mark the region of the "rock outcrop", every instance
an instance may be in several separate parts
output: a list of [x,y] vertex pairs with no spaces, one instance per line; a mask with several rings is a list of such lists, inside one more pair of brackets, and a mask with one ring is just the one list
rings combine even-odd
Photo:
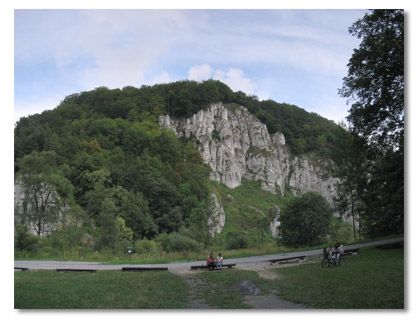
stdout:
[[215,234],[220,233],[225,224],[225,214],[224,210],[215,193],[211,193],[211,203],[210,214],[207,221],[207,225],[208,231],[211,237],[214,237]]
[[276,206],[272,206],[269,213],[269,218],[273,220],[272,221],[269,225],[268,229],[271,235],[275,237],[278,236],[278,227],[280,224],[280,209]]
[[179,137],[194,138],[198,144],[198,148],[205,162],[212,168],[211,179],[221,182],[231,188],[239,186],[243,177],[255,181],[261,180],[263,189],[273,192],[283,194],[287,187],[296,194],[312,191],[320,193],[332,204],[337,179],[332,177],[327,168],[331,166],[331,162],[315,156],[292,156],[282,133],[269,134],[266,126],[243,107],[235,104],[228,104],[216,103],[187,119],[172,119],[168,116],[161,116],[159,120],[160,125],[174,131]]

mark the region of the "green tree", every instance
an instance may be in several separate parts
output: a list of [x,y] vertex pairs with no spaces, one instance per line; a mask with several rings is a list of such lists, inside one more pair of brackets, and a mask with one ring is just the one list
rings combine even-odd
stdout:
[[340,95],[349,99],[348,102],[353,102],[350,110],[350,114],[347,118],[350,123],[351,131],[370,144],[368,148],[368,155],[369,165],[363,188],[359,192],[364,203],[365,223],[364,231],[369,236],[379,236],[403,232],[404,216],[404,66],[404,10],[373,10],[355,23],[349,28],[349,33],[362,39],[359,49],[355,49],[348,65],[348,75],[344,78],[343,87],[339,91]]
[[133,193],[135,192],[127,192],[122,199],[121,203],[120,214],[125,221],[128,227],[132,229],[134,239],[151,238],[157,233],[157,227],[152,218],[149,212],[148,204],[141,192]]
[[280,243],[289,246],[297,247],[300,246],[312,246],[321,243],[321,237],[324,237],[328,232],[332,216],[332,211],[328,203],[324,197],[319,194],[312,192],[308,192],[287,202],[281,211],[281,222],[278,228],[279,230]]
[[97,249],[108,249],[115,250],[119,241],[120,237],[120,225],[118,221],[117,214],[117,208],[111,198],[107,198],[101,203],[101,208],[99,212],[97,223],[98,227],[98,232]]
[[372,11],[354,23],[348,30],[352,35],[363,39],[358,49],[355,49],[348,65],[348,74],[344,79],[343,87],[339,90],[341,95],[353,102],[348,119],[357,133],[381,146],[398,146],[402,145],[404,133],[404,10],[382,10]]
[[22,202],[18,204],[17,212],[22,217],[22,221],[27,224],[35,231],[38,236],[44,236],[49,232],[57,225],[61,218],[65,207],[70,205],[73,201],[73,187],[69,180],[64,177],[56,167],[56,161],[57,155],[53,152],[34,152],[26,156],[19,160],[19,172],[17,176],[18,183],[22,186],[24,193],[24,197]]
[[352,220],[353,232],[353,239],[357,239],[357,227],[359,231],[359,237],[361,234],[362,222],[361,218],[363,202],[363,190],[365,187],[368,176],[367,146],[364,140],[357,135],[349,132],[345,124],[341,123],[342,128],[337,138],[337,145],[333,152],[332,158],[335,163],[334,176],[339,179],[336,187],[337,193],[334,199],[334,207],[344,221],[347,217]]

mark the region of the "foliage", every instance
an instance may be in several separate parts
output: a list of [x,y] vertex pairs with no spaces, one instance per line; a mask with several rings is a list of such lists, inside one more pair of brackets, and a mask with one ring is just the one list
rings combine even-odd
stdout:
[[368,171],[368,147],[364,140],[355,134],[343,130],[347,127],[342,124],[342,131],[339,137],[338,143],[338,147],[334,152],[333,159],[335,163],[334,176],[340,179],[336,186],[337,192],[334,198],[334,210],[340,214],[341,219],[352,219],[353,231],[353,236],[355,240],[357,236],[357,227],[359,231],[359,237],[361,231],[363,219],[363,212],[362,208],[364,203],[362,198]]
[[18,183],[23,187],[24,195],[24,199],[20,207],[16,210],[18,218],[21,218],[21,222],[29,225],[39,237],[49,233],[54,225],[62,215],[65,206],[72,202],[73,187],[69,180],[63,176],[59,169],[57,169],[56,164],[57,157],[55,152],[47,151],[45,152],[34,152],[25,156],[18,161],[20,171],[18,179]]
[[357,21],[349,29],[349,33],[362,39],[359,49],[355,49],[348,65],[349,69],[340,92],[342,96],[354,101],[348,118],[357,133],[379,145],[390,146],[397,146],[402,145],[404,129],[404,10],[373,10]]
[[14,249],[18,251],[27,251],[32,252],[37,249],[38,237],[30,233],[29,232],[25,224],[20,223],[15,225],[14,242]]
[[241,232],[234,232],[236,231],[227,233],[226,240],[226,249],[242,249],[247,248],[248,244],[248,241],[246,236]]
[[328,233],[332,215],[332,211],[326,199],[319,194],[312,192],[308,192],[299,197],[296,197],[288,202],[281,211],[281,225],[278,227],[279,231],[280,242],[286,246],[291,246],[295,247],[302,246],[312,246],[321,243],[321,237],[324,237]]
[[370,237],[375,237],[403,232],[404,222],[404,42],[404,10],[373,10],[355,23],[348,30],[353,35],[363,39],[359,47],[355,49],[348,65],[349,69],[348,76],[344,78],[344,82],[340,94],[353,102],[348,118],[351,133],[369,145],[365,151],[367,155],[358,161],[353,159],[351,168],[341,174],[345,179],[354,179],[344,183],[340,193],[356,191],[355,201],[359,207],[356,213],[361,216],[360,225],[364,234]]
[[160,252],[161,252],[161,248],[160,244],[152,240],[149,240],[145,238],[144,239],[136,241],[135,243],[134,250],[135,253],[143,255],[148,254],[156,254]]
[[164,250],[168,252],[194,251],[199,251],[203,249],[203,245],[196,241],[188,237],[182,235],[176,232],[168,234],[165,233],[161,234],[155,238],[155,241],[161,244]]

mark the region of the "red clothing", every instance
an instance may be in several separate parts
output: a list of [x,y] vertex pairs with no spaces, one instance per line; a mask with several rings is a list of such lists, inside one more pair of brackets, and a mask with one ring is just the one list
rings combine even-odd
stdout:
[[208,266],[209,264],[214,263],[215,263],[215,261],[213,257],[209,256],[207,259],[206,265]]

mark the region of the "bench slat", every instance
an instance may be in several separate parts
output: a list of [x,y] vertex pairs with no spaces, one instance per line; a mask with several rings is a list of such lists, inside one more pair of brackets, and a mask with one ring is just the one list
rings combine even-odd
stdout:
[[95,269],[56,269],[56,271],[61,272],[90,272],[90,273],[98,271]]
[[[205,265],[199,265],[195,266],[191,266],[191,269],[202,269],[209,268]],[[223,264],[222,266],[223,268],[227,267],[230,268],[234,266],[236,266],[236,264]]]
[[166,267],[122,267],[122,271],[166,271],[169,269]]
[[286,258],[274,259],[268,260],[272,263],[278,262],[291,260],[296,259],[304,260],[305,258],[305,256],[302,256],[298,257],[294,257]]

